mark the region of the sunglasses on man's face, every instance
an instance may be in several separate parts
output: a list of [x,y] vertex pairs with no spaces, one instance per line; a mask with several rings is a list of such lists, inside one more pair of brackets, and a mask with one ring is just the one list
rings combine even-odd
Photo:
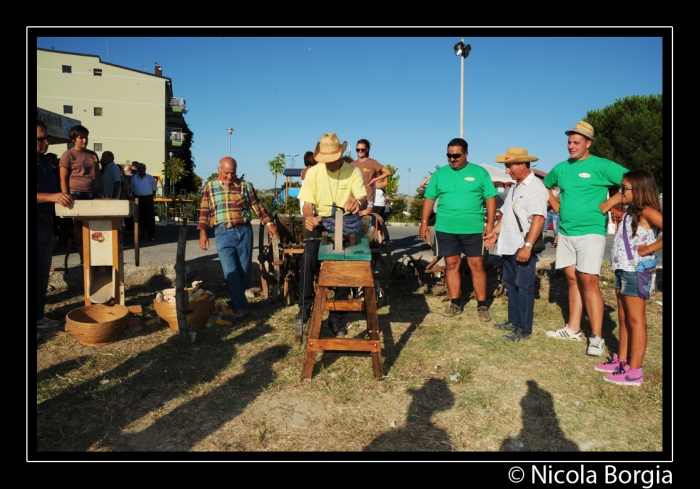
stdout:
[[37,137],[37,142],[43,143],[44,142],[49,142],[50,140],[50,136],[45,136],[47,137]]
[[356,152],[365,152],[368,150],[365,148],[356,148]]
[[453,154],[447,153],[446,155],[448,159],[459,159],[464,153],[457,154]]

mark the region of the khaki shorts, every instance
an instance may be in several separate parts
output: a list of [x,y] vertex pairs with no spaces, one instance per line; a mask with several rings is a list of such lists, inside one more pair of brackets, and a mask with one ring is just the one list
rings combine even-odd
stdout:
[[606,236],[596,234],[592,234],[570,237],[560,233],[558,244],[556,250],[556,268],[561,269],[566,268],[572,265],[576,265],[576,269],[580,272],[589,274],[600,275],[601,268],[606,244]]

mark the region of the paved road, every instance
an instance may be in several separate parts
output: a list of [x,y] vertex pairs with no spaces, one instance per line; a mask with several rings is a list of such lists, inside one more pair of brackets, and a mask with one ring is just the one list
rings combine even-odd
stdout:
[[[174,263],[176,257],[178,236],[182,225],[178,223],[171,223],[167,226],[163,223],[157,223],[156,230],[157,239],[153,242],[147,240],[141,242],[140,255],[140,263]],[[389,231],[392,248],[392,258],[396,260],[407,254],[416,255],[423,254],[423,258],[428,258],[431,252],[425,247],[425,243],[418,235],[418,226],[390,226]],[[217,259],[215,240],[210,232],[210,248],[206,251],[200,249],[198,243],[199,234],[194,223],[187,223],[186,260],[203,259]],[[134,264],[134,255],[133,240],[130,235],[124,235],[124,258],[125,264]],[[63,266],[66,249],[66,243],[59,243],[53,255],[53,267],[59,267]],[[556,249],[551,249],[549,245],[553,239],[550,234],[546,240],[548,246],[543,253],[544,257],[554,257]],[[610,250],[613,239],[613,235],[608,235],[604,259],[610,261]],[[76,266],[79,262],[78,255],[74,248],[68,262],[69,267]],[[254,249],[258,249],[259,224],[253,224],[254,236]],[[658,254],[659,258],[659,264],[663,266],[663,254],[661,250]],[[253,251],[254,260],[257,261],[257,251]]]

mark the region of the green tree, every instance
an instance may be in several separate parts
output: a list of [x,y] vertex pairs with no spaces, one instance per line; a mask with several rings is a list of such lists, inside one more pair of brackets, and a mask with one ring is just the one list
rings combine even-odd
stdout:
[[277,180],[277,176],[283,173],[286,165],[286,160],[284,154],[280,153],[273,159],[267,162],[269,166],[271,172],[274,176],[274,185],[275,191],[277,188],[276,182]]
[[421,217],[423,204],[425,189],[421,187],[418,187],[415,196],[411,200],[410,204],[409,209],[410,214],[409,219],[417,221],[421,221]]
[[386,167],[391,173],[387,180],[388,180],[387,185],[384,189],[386,195],[388,195],[391,199],[398,192],[400,176],[397,172],[397,168],[392,165],[386,165]]
[[207,178],[206,183],[210,182],[211,181],[216,180],[218,177],[218,172],[214,172],[216,173],[213,173]]
[[183,117],[181,123],[184,138],[182,145],[178,151],[178,155],[185,163],[185,170],[186,172],[178,182],[175,182],[176,192],[183,188],[188,192],[196,191],[198,187],[194,172],[195,164],[191,149],[194,142],[193,133]]
[[181,181],[183,177],[187,175],[186,165],[185,161],[176,157],[172,157],[162,164],[164,169],[163,173],[167,180],[168,184],[171,188],[176,184]]
[[592,154],[609,159],[629,169],[643,169],[648,171],[654,176],[659,190],[663,192],[663,135],[662,94],[657,95],[641,96],[636,95],[620,99],[602,109],[589,111],[584,119],[595,128],[595,137],[590,149]]

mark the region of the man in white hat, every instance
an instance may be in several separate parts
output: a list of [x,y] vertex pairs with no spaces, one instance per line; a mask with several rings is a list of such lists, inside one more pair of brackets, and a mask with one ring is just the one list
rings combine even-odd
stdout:
[[517,341],[528,339],[532,332],[535,295],[535,274],[538,257],[533,251],[533,246],[541,234],[547,210],[548,192],[542,182],[530,170],[530,163],[539,159],[529,155],[527,150],[519,148],[509,148],[506,153],[498,156],[494,161],[505,164],[507,174],[517,182],[508,194],[501,209],[502,216],[494,230],[485,236],[485,244],[487,248],[496,247],[496,253],[501,255],[503,260],[503,278],[508,295],[508,320],[494,325],[495,329],[511,331],[501,337],[507,341]]
[[[477,313],[480,321],[491,321],[486,301],[487,276],[484,267],[484,246],[483,237],[493,230],[496,207],[496,189],[487,171],[480,166],[468,162],[468,144],[464,139],[456,138],[448,142],[447,157],[449,163],[435,171],[431,178],[424,196],[419,234],[426,242],[430,243],[430,231],[428,222],[435,201],[440,198],[435,226],[439,255],[445,257],[446,277],[450,303],[443,313],[444,317],[453,317],[462,313],[460,297],[461,283],[461,255],[465,254],[472,277],[472,282],[477,301]],[[484,226],[484,205],[487,211],[487,221]]]
[[[321,235],[323,231],[333,231],[335,227],[335,207],[344,209],[343,224],[343,232],[361,232],[362,222],[358,212],[367,206],[365,186],[360,171],[350,164],[343,162],[342,157],[347,145],[347,141],[341,144],[335,133],[323,134],[321,140],[316,146],[313,157],[319,164],[309,168],[298,198],[304,201],[303,213],[306,229],[310,231],[301,260],[301,268],[299,286],[299,311],[294,320],[295,336],[300,338],[305,324],[309,320],[314,291],[313,284],[314,273],[317,267]],[[340,338],[347,334],[343,323],[344,313],[330,312],[328,323],[332,332]],[[335,295],[338,300],[348,299],[348,288],[338,288]]]
[[[556,269],[563,269],[568,285],[569,316],[567,324],[561,329],[546,332],[549,337],[578,341],[582,340],[581,321],[584,304],[590,322],[592,333],[589,338],[587,354],[593,356],[602,356],[604,349],[602,330],[604,303],[599,285],[599,278],[606,242],[606,215],[609,209],[621,201],[619,192],[606,200],[607,193],[610,187],[621,183],[623,176],[628,170],[615,162],[592,155],[590,149],[594,136],[594,127],[585,121],[580,121],[573,129],[565,132],[568,137],[569,159],[556,165],[544,180],[544,184],[549,190],[549,204],[560,213],[560,236],[556,252]],[[561,189],[559,202],[554,196],[552,189],[555,185]]]

